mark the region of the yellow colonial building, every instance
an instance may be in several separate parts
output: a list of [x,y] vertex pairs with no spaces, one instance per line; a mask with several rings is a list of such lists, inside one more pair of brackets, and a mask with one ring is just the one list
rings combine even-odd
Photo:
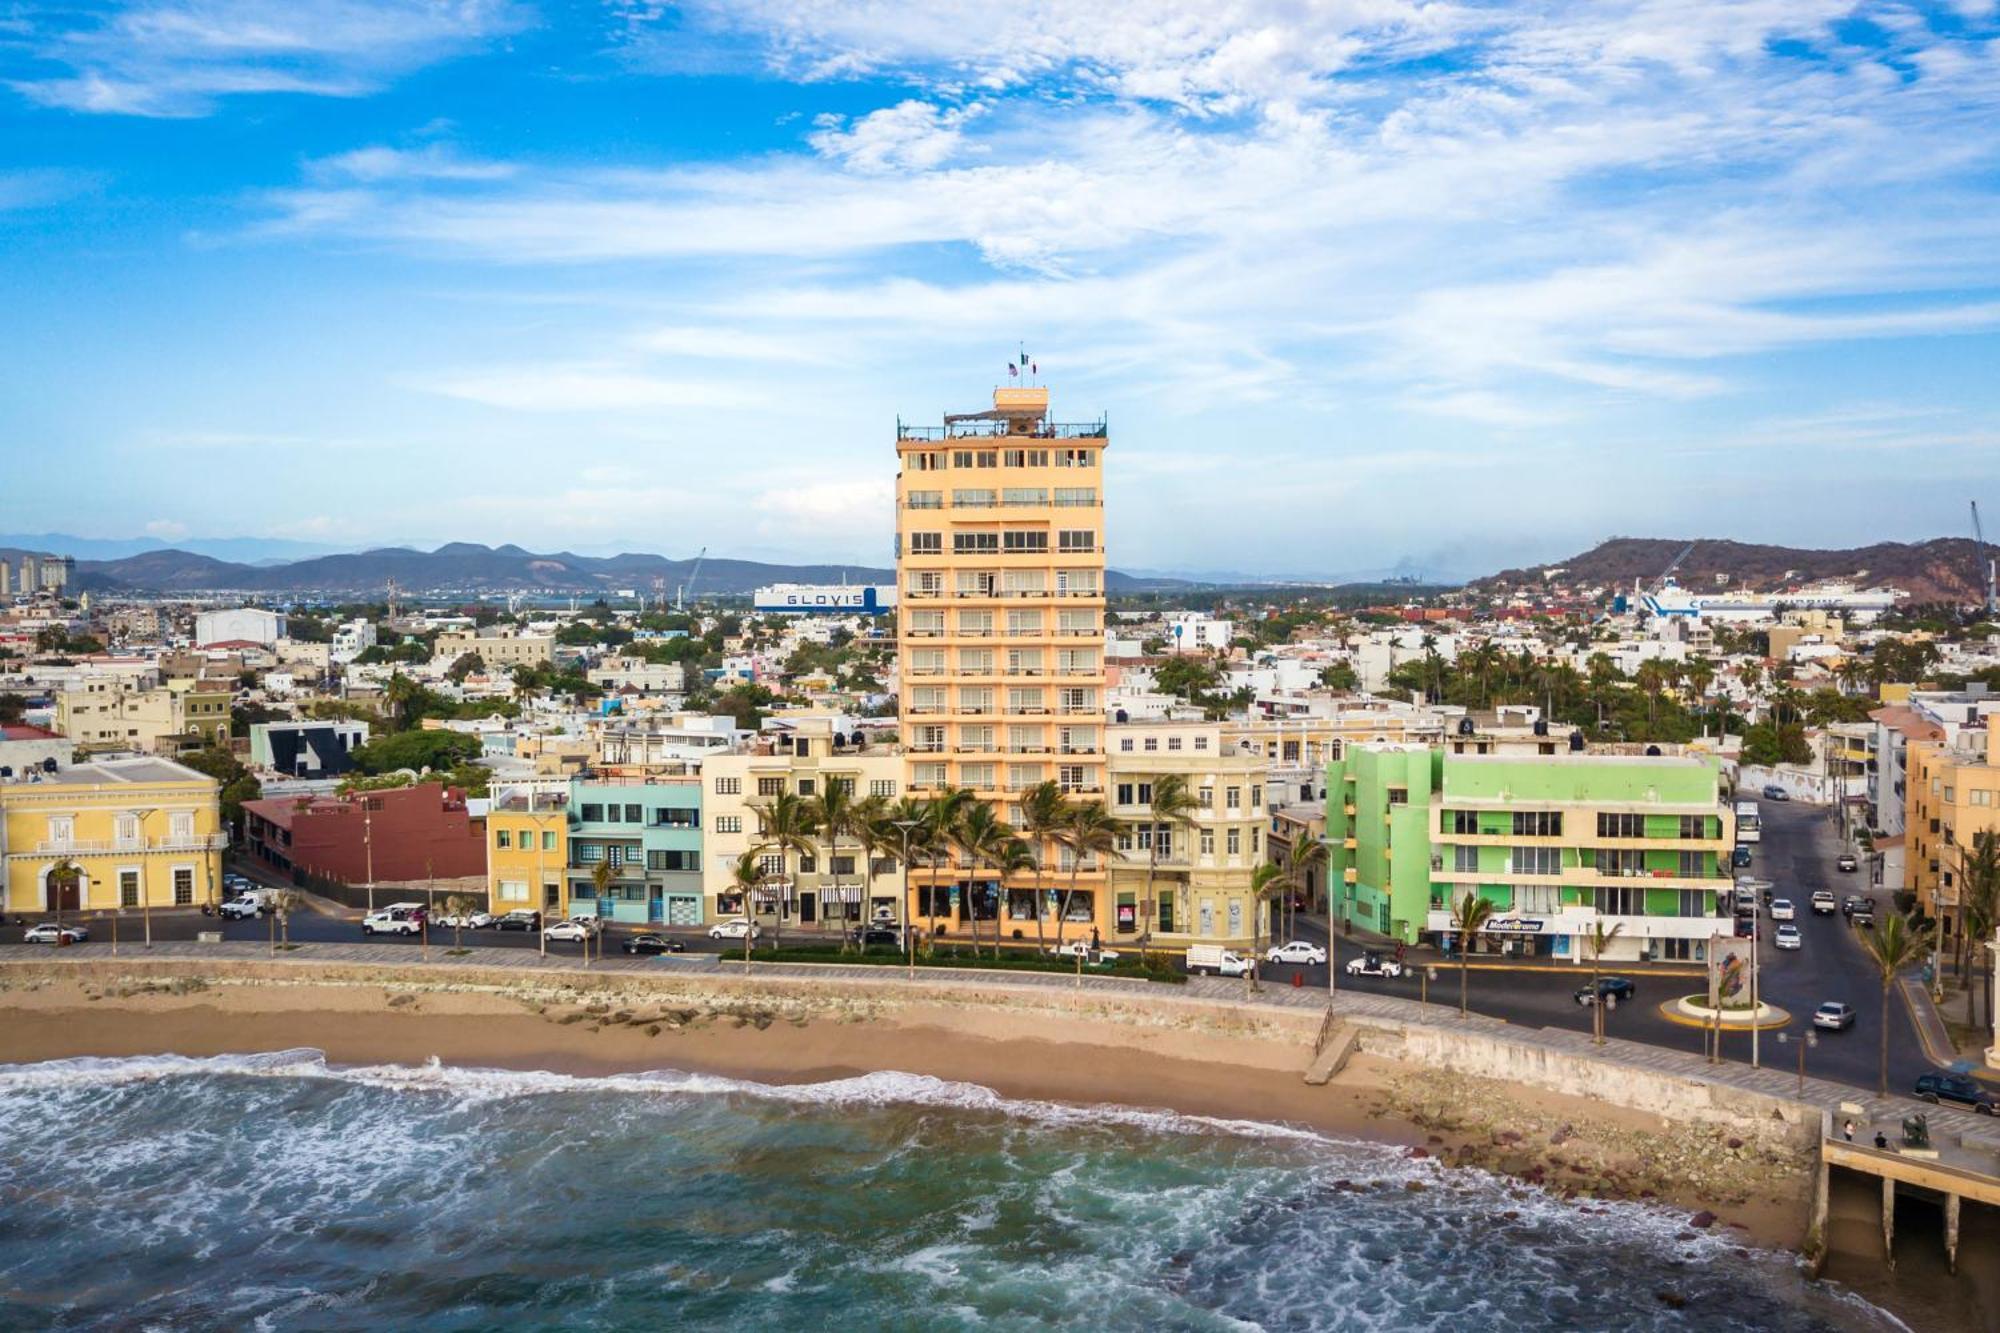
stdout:
[[[117,907],[188,907],[215,900],[219,896],[222,853],[227,841],[220,822],[218,783],[202,773],[163,759],[145,758],[82,763],[27,781],[0,783],[0,864],[4,864],[4,911],[21,914],[107,910]],[[66,864],[76,869],[74,878],[60,872]]]
[[2000,832],[2000,727],[1991,716],[1985,729],[1961,732],[1956,745],[1941,741],[1909,741],[1906,751],[1906,788],[1907,882],[1925,913],[1939,924],[1939,947],[1948,953],[1958,948],[1963,925],[1960,893],[1964,859],[1980,832]]
[[[1251,884],[1256,868],[1266,860],[1266,782],[1270,766],[1258,749],[1225,741],[1227,723],[1162,721],[1117,724],[1109,729],[1110,810],[1120,825],[1118,848],[1110,869],[1110,905],[1115,934],[1106,931],[1106,942],[1144,934],[1164,945],[1211,943],[1245,948],[1252,944],[1254,903]],[[1183,779],[1194,803],[1183,819],[1164,822],[1155,817],[1155,786],[1169,774]]]
[[565,793],[538,793],[531,795],[514,795],[491,805],[487,818],[489,911],[497,915],[518,910],[539,910],[547,920],[569,916],[566,867],[569,855],[567,797]]

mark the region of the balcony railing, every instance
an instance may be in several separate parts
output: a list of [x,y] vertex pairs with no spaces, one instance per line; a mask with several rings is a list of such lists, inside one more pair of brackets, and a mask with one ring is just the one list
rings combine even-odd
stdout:
[[224,849],[228,844],[226,835],[215,834],[186,837],[130,838],[103,840],[83,840],[75,839],[38,841],[30,848],[17,849],[13,855],[87,855],[121,853],[168,852],[192,852]]
[[1108,427],[1105,421],[1075,423],[1037,422],[1029,430],[1009,430],[1005,419],[956,422],[942,426],[898,425],[898,440],[914,442],[964,440],[989,440],[1108,439]]

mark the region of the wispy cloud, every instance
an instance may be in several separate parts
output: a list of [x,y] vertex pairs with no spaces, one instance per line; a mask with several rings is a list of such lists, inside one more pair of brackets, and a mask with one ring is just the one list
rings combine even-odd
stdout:
[[512,0],[134,0],[101,14],[71,17],[58,11],[35,24],[27,42],[48,73],[9,80],[15,91],[42,105],[89,113],[163,117],[205,116],[224,97],[277,92],[349,98],[371,92],[399,73],[471,48],[484,39],[525,26],[528,14]]

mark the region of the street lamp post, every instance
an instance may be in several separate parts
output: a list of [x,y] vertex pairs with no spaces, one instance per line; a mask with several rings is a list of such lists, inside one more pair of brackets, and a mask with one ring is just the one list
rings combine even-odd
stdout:
[[920,825],[921,821],[908,819],[892,821],[901,831],[901,851],[904,894],[900,910],[905,938],[907,973],[910,979],[914,981],[914,933],[910,918],[910,841],[913,830]]
[[[1330,854],[1326,862],[1328,873],[1326,888],[1327,907],[1328,999],[1330,1007],[1337,992],[1337,979],[1339,964],[1337,944],[1338,936],[1335,926],[1335,916],[1331,874],[1332,860]],[[1331,852],[1333,848],[1333,838],[1324,835],[1319,841]]]
[[[144,923],[144,947],[149,950],[152,946],[150,930],[150,897],[147,871],[150,867],[146,855],[146,819],[156,811],[152,808],[140,808],[133,811],[137,824],[142,869],[140,876],[140,901]],[[122,909],[122,887],[119,905]]]
[[1806,1054],[1808,1047],[1817,1047],[1817,1034],[1809,1029],[1796,1039],[1788,1033],[1780,1032],[1777,1038],[1780,1044],[1795,1043],[1797,1047],[1797,1095],[1803,1099],[1806,1064]]
[[372,855],[372,811],[367,797],[364,792],[362,799],[364,814],[364,848],[366,860],[366,875],[367,881],[366,892],[367,910],[372,915],[374,908],[373,896],[375,885]]

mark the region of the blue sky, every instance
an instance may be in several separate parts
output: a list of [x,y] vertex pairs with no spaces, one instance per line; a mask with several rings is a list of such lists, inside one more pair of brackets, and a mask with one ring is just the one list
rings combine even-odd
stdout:
[[343,545],[451,541],[886,562],[894,422],[976,407],[1025,343],[1067,420],[1110,416],[1112,561],[1128,568],[1330,574],[1399,565],[1463,572],[1559,556],[1610,535],[1713,535],[1831,547],[1964,531],[1966,498],[2000,498],[2000,21],[1994,1],[1604,0],[1581,5],[1269,0],[940,1],[167,0],[91,5],[0,4],[0,531],[299,539]]

